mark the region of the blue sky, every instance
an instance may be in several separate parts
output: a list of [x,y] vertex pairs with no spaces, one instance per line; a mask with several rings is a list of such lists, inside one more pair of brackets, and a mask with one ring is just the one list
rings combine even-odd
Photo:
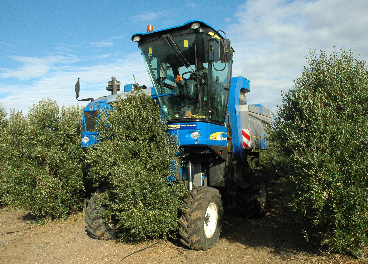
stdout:
[[368,15],[368,1],[364,0],[347,1],[343,0],[297,0],[293,1],[271,0],[196,1],[186,0],[127,1],[103,0],[98,1],[60,0],[2,0],[0,13],[0,103],[8,113],[12,109],[22,110],[26,114],[31,106],[44,98],[50,98],[62,105],[69,106],[78,103],[75,98],[74,86],[78,78],[81,78],[81,98],[102,96],[109,93],[104,89],[113,75],[123,84],[133,83],[135,78],[139,84],[151,85],[144,63],[136,43],[131,41],[131,35],[140,32],[145,32],[148,24],[152,24],[156,30],[180,25],[190,20],[202,20],[216,29],[225,31],[235,50],[233,72],[233,76],[243,75],[251,81],[251,92],[247,95],[248,103],[260,103],[275,112],[277,105],[281,105],[281,92],[292,88],[293,80],[300,76],[310,50],[332,52],[334,46],[353,51],[355,57],[364,60],[368,60]]

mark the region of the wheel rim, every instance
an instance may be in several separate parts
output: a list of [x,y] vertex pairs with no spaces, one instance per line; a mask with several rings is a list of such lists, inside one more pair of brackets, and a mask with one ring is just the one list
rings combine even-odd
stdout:
[[216,230],[217,226],[218,218],[218,211],[217,207],[215,203],[210,203],[208,207],[207,208],[205,215],[204,227],[204,231],[207,238],[211,238],[214,234]]

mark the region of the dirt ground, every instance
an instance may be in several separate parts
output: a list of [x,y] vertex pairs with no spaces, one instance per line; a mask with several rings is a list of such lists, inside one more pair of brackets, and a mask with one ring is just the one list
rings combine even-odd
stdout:
[[5,208],[0,208],[0,263],[202,263],[338,263],[367,263],[362,260],[358,260],[345,255],[321,253],[315,245],[306,241],[293,221],[287,214],[278,198],[278,191],[274,190],[269,193],[269,202],[266,217],[261,219],[245,219],[230,215],[225,215],[221,236],[217,244],[207,251],[193,251],[182,246],[178,240],[160,240],[150,241],[136,245],[126,244],[114,241],[104,241],[92,239],[85,234],[84,212],[71,216],[65,220],[60,220],[40,225],[31,220],[26,211],[16,211]]

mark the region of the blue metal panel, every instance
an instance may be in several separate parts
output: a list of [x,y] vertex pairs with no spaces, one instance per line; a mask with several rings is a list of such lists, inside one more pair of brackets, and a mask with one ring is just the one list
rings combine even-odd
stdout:
[[[134,86],[134,84],[128,84],[124,85],[124,90],[125,94],[127,92],[131,92]],[[156,95],[156,93],[153,87],[149,88],[151,90],[151,94],[152,96]]]
[[261,114],[264,114],[262,112],[262,108],[263,108],[261,104],[255,104],[253,105],[260,108],[260,110],[259,114],[263,115]]
[[156,92],[154,88],[154,87],[149,88],[151,89],[151,94],[152,98],[154,96],[156,96]]
[[130,92],[133,88],[134,84],[126,84],[124,87],[124,92]]
[[244,77],[240,76],[238,77],[232,77],[232,83],[234,79],[235,80],[236,90],[237,91],[239,91],[238,95],[237,95],[239,99],[239,97],[241,88],[242,89],[248,90],[249,93],[250,89],[250,85],[249,80],[248,80]]
[[[82,115],[82,124],[84,125],[84,129],[82,129],[81,135],[81,139],[83,139],[83,137],[88,137],[89,141],[86,143],[82,142],[82,148],[90,147],[95,144],[96,144],[99,139],[99,136],[97,131],[92,131],[88,132],[86,126],[85,115],[83,115],[87,112],[92,112],[96,111],[100,112],[101,110],[112,109],[111,105],[107,103],[107,97],[101,97],[89,103],[85,108]],[[96,124],[98,120],[100,115],[99,112],[97,117]]]
[[98,137],[98,132],[82,132],[82,138],[86,136],[90,139],[89,140],[87,143],[82,142],[82,148],[85,148],[90,147],[97,143],[98,141],[99,135]]
[[241,126],[240,108],[239,103],[240,90],[243,89],[250,90],[249,81],[244,77],[241,76],[237,77],[231,77],[231,85],[230,89],[228,107],[227,112],[228,118],[228,122],[231,126],[232,130],[232,142],[233,154],[234,158],[239,160],[243,160],[243,146]]
[[266,139],[265,141],[266,134],[264,133],[262,133],[261,145],[261,149],[266,149],[267,145],[266,147]]
[[[188,123],[173,123],[168,125],[169,131],[170,133],[178,136],[179,144],[182,145],[205,145],[207,146],[212,145],[223,146],[227,146],[227,128],[224,126],[217,125],[209,123],[201,122],[192,122]],[[200,137],[195,139],[191,137],[193,132],[200,132]]]

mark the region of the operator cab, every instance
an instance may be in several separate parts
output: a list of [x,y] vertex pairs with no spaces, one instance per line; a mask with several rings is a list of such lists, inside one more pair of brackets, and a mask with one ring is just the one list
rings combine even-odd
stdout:
[[231,79],[232,51],[229,40],[224,38],[221,34],[205,23],[200,21],[191,21],[181,26],[158,31],[133,35],[132,40],[138,43],[144,59],[161,108],[166,120],[177,123],[190,122],[207,122],[222,125],[225,121]]

